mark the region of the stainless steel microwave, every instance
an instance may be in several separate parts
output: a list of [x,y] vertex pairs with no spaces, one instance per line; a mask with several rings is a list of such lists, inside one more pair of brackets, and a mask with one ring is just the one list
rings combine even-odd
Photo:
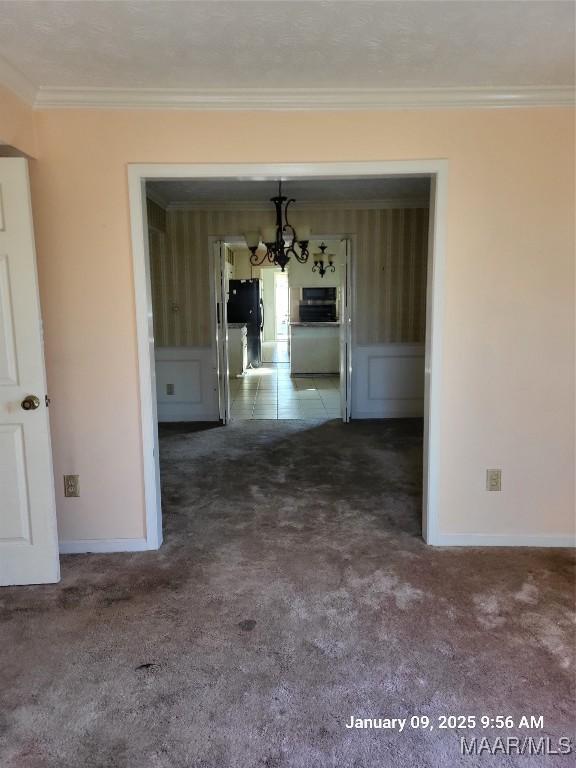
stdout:
[[315,302],[319,301],[326,302],[335,302],[337,297],[337,287],[302,287],[302,302]]

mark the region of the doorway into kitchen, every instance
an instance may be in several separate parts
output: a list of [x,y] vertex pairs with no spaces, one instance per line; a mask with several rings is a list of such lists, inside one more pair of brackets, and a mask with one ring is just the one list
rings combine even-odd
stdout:
[[[265,317],[264,322],[263,363],[289,364],[290,360],[289,329],[290,318],[288,274],[277,267],[272,269],[272,280],[269,285],[264,284],[264,305]],[[271,314],[270,320],[266,317],[269,310]],[[272,294],[271,298],[267,297],[270,292]]]
[[247,277],[243,256],[243,236],[229,235],[210,244],[215,256],[213,284],[216,292],[214,303],[216,357],[219,362],[218,387],[220,419],[224,423],[251,420],[349,420],[350,384],[347,373],[351,368],[351,276],[352,238],[339,235],[314,236],[310,241],[308,264],[291,258],[284,270],[274,265],[252,265]]

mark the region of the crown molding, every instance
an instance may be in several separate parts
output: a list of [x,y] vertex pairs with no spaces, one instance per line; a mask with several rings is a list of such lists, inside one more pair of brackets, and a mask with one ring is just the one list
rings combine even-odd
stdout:
[[[298,211],[307,210],[366,210],[397,209],[429,208],[429,201],[425,199],[414,199],[408,200],[400,198],[390,198],[377,200],[338,200],[298,201],[297,207]],[[275,213],[270,203],[249,201],[197,202],[187,202],[163,203],[164,208],[168,211],[200,211],[209,212],[232,211],[243,211]],[[148,191],[146,196],[151,197]]]
[[20,72],[7,62],[4,58],[0,57],[0,83],[11,91],[29,106],[34,106],[38,91],[37,87]]
[[504,88],[486,87],[462,88],[347,89],[333,88],[277,89],[261,88],[235,89],[135,88],[81,88],[44,86],[37,89],[34,105],[36,109],[70,108],[85,109],[171,109],[236,111],[333,110],[431,109],[448,108],[499,108],[575,106],[575,89],[570,86],[554,86],[538,87],[528,86]]

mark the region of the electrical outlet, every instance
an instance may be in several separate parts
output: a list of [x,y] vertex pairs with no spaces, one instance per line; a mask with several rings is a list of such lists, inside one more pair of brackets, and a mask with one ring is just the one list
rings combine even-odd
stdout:
[[486,491],[501,491],[501,469],[488,469],[486,472]]
[[166,394],[169,395],[174,395],[174,384],[170,383],[166,385]]
[[79,475],[64,475],[64,495],[67,497],[80,497],[79,480]]

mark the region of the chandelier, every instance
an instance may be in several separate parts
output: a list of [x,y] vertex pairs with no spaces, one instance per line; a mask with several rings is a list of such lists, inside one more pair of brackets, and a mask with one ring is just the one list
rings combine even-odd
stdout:
[[[306,263],[309,257],[308,246],[310,239],[311,227],[306,225],[300,225],[298,233],[288,220],[288,207],[296,200],[282,196],[282,182],[279,181],[278,195],[270,199],[275,207],[276,222],[275,226],[261,228],[263,232],[253,231],[244,233],[246,244],[251,253],[250,261],[253,266],[260,266],[266,261],[280,267],[283,273],[291,257],[295,258],[301,263]],[[258,253],[261,240],[264,244],[266,252]]]
[[324,277],[324,276],[328,270],[335,272],[335,267],[333,262],[334,254],[327,254],[328,261],[327,265],[324,260],[326,256],[325,252],[327,248],[326,244],[323,241],[319,246],[321,253],[314,254],[314,265],[311,271],[319,273],[320,277]]

